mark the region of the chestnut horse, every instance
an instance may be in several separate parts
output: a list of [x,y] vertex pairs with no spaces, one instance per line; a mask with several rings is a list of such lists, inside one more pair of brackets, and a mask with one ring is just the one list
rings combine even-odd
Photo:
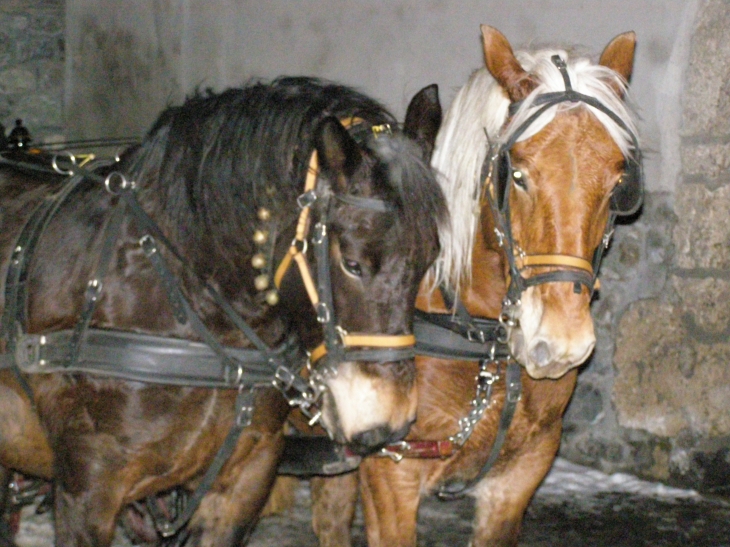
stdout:
[[[416,329],[418,402],[417,419],[405,441],[387,446],[380,455],[367,457],[360,466],[359,479],[369,547],[415,547],[419,497],[433,492],[446,499],[469,493],[476,501],[472,546],[516,546],[523,515],[534,492],[552,465],[560,442],[562,415],[575,387],[577,369],[591,354],[595,341],[590,305],[602,252],[608,242],[616,215],[634,213],[641,204],[642,188],[640,156],[634,123],[623,99],[633,66],[635,35],[631,32],[617,36],[604,50],[597,65],[556,50],[514,54],[506,38],[494,28],[482,26],[486,70],[477,70],[457,95],[438,134],[432,164],[440,174],[453,219],[451,230],[442,237],[442,252],[431,273],[430,284],[449,285],[457,292],[444,291],[448,305],[425,282],[416,305],[422,311],[422,330]],[[349,527],[356,499],[356,475],[312,480],[314,527],[322,546],[349,545]]]
[[[447,215],[445,200],[419,144],[397,131],[393,118],[380,104],[344,86],[309,78],[285,78],[218,93],[199,94],[164,112],[140,145],[125,153],[117,164],[83,169],[67,158],[54,160],[53,168],[74,173],[69,178],[46,172],[35,157],[14,163],[22,154],[3,155],[0,177],[4,355],[0,364],[0,463],[6,476],[10,470],[54,481],[56,546],[110,545],[123,506],[181,486],[194,492],[174,520],[157,522],[168,542],[220,547],[244,543],[269,493],[283,443],[282,426],[292,403],[318,418],[333,438],[364,450],[403,437],[416,413],[412,323],[419,282],[439,251],[438,232]],[[305,350],[311,350],[307,381],[298,376]],[[418,126],[406,132],[427,141]]]

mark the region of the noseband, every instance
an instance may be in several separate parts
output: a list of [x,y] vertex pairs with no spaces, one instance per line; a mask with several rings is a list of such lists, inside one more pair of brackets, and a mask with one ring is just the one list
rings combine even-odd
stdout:
[[[389,213],[395,210],[394,204],[380,199],[349,195],[318,196],[316,189],[319,172],[318,152],[314,150],[310,157],[304,191],[297,200],[301,209],[294,238],[288,251],[277,268],[274,278],[275,287],[279,288],[293,260],[296,264],[310,301],[316,312],[318,322],[323,326],[324,341],[310,352],[310,382],[316,400],[324,390],[324,381],[337,373],[338,364],[348,361],[391,362],[414,358],[415,335],[411,334],[394,335],[362,333],[349,333],[338,324],[336,318],[330,271],[330,254],[328,232],[328,216],[331,199],[356,207],[382,213]],[[323,201],[321,219],[313,226],[311,239],[316,261],[316,283],[307,259],[308,241],[307,237],[310,230],[310,209],[317,200]],[[340,122],[346,127],[365,123],[359,117]],[[371,129],[376,136],[383,131],[383,126],[376,126]],[[312,423],[316,423],[319,414],[312,417]],[[306,412],[306,403],[301,409]]]
[[[585,286],[591,295],[599,286],[597,274],[603,254],[610,241],[616,216],[634,214],[641,206],[643,195],[643,179],[640,150],[636,136],[619,116],[594,97],[577,92],[572,87],[565,62],[560,56],[554,55],[551,59],[562,75],[565,85],[565,91],[545,93],[537,96],[532,104],[540,107],[519,126],[504,143],[490,147],[483,167],[482,178],[485,182],[485,193],[493,211],[496,224],[495,232],[501,245],[505,250],[509,264],[509,275],[508,290],[504,305],[508,310],[519,305],[521,293],[529,287],[556,282],[572,282],[576,293],[581,293],[581,286]],[[516,175],[511,166],[510,151],[520,136],[548,109],[562,102],[583,103],[604,113],[631,137],[633,154],[625,159],[624,174],[611,195],[609,216],[602,240],[590,261],[585,258],[557,253],[549,254],[528,254],[517,245],[512,236],[509,200],[511,178]],[[551,270],[524,278],[523,273],[526,269],[551,267]],[[510,113],[516,112],[522,103],[518,102],[510,106]],[[510,313],[503,314],[504,320],[511,321]]]

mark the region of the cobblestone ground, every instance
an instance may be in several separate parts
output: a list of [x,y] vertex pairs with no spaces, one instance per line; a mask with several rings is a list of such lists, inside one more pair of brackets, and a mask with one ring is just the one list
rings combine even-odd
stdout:
[[[562,461],[562,470],[556,475],[552,472],[531,503],[525,518],[520,547],[730,547],[730,499],[702,497],[692,492],[674,490],[655,483],[644,483],[626,475],[606,475]],[[466,547],[470,536],[474,502],[468,499],[446,502],[427,497],[422,504],[419,520],[419,547]],[[316,547],[317,543],[310,524],[311,517],[308,484],[303,482],[297,492],[295,506],[284,514],[266,518],[259,522],[248,547]],[[32,507],[25,507],[21,530],[16,539],[19,547],[49,547],[54,544],[49,514],[35,515]],[[353,532],[353,547],[366,547],[362,517],[358,513]],[[120,531],[113,547],[132,547]]]

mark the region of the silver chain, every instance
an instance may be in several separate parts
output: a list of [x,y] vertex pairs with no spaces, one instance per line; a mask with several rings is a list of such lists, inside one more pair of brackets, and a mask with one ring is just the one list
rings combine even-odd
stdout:
[[[471,409],[467,415],[459,419],[459,431],[448,439],[460,447],[468,440],[477,424],[484,414],[484,413],[490,405],[493,388],[493,384],[501,378],[501,365],[495,360],[496,347],[496,343],[493,342],[490,349],[490,357],[481,361],[478,375],[476,378],[476,393],[470,404]],[[497,362],[497,370],[493,373],[487,368]]]

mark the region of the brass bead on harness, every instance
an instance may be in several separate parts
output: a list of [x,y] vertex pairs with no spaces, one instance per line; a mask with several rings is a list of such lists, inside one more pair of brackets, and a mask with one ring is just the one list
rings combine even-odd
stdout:
[[266,260],[263,254],[261,253],[257,253],[252,257],[251,262],[252,266],[257,269],[263,269],[266,265]]
[[271,306],[275,306],[279,301],[279,296],[278,292],[274,288],[266,293],[265,298],[266,302]]
[[267,240],[268,236],[268,232],[263,230],[257,230],[254,232],[253,239],[254,243],[258,245],[263,245]]
[[266,222],[266,221],[270,220],[271,216],[271,212],[266,208],[263,207],[258,210],[257,215],[259,220]]
[[269,284],[269,278],[266,274],[262,274],[257,276],[254,280],[254,285],[257,290],[262,291],[268,288]]

